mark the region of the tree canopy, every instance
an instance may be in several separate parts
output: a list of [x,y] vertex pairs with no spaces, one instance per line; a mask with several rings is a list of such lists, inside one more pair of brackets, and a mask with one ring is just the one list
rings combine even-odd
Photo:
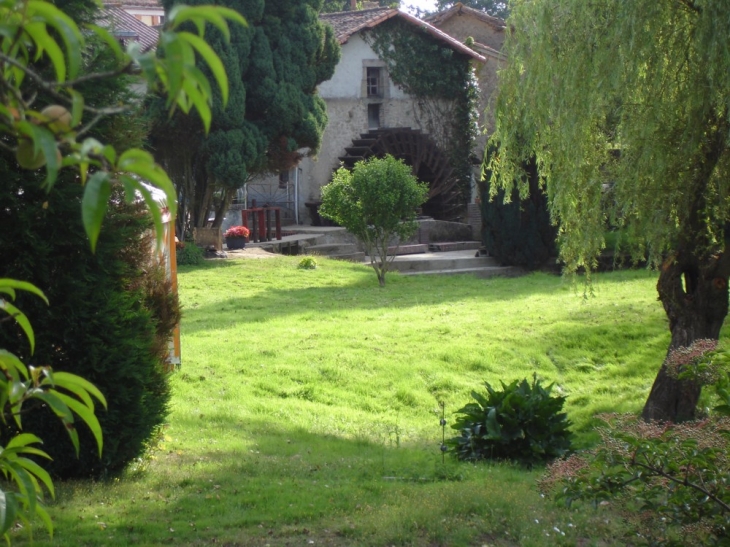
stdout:
[[[511,4],[511,23],[505,48],[510,60],[501,76],[494,140],[500,151],[492,157],[492,192],[517,186],[523,195],[529,190],[523,165],[534,154],[548,195],[552,217],[559,226],[561,256],[569,273],[594,267],[608,226],[624,228],[635,245],[635,257],[648,254],[654,265],[662,265],[658,290],[669,319],[673,347],[688,346],[697,338],[717,338],[728,309],[727,279],[730,268],[725,250],[725,229],[730,213],[729,188],[730,149],[728,108],[730,104],[730,4],[705,0],[615,2],[611,0],[517,0]],[[663,377],[662,368],[644,412],[645,418],[682,419],[693,415],[699,387]]]
[[[323,0],[322,4],[321,13],[329,13],[336,12],[351,11],[351,0]],[[398,0],[377,0],[378,7],[399,7],[400,1]],[[364,2],[358,0],[357,5],[357,10],[364,9]]]
[[[465,6],[485,12],[489,15],[506,19],[509,14],[509,9],[508,2],[504,0],[460,0],[460,2]],[[442,11],[453,7],[459,0],[437,0],[436,5],[438,11]]]
[[[176,186],[181,210],[178,227],[204,226],[217,193],[216,226],[220,223],[232,196],[252,177],[259,174],[280,172],[292,168],[301,158],[301,148],[316,154],[327,120],[325,104],[316,94],[317,84],[330,78],[339,59],[339,47],[332,28],[317,20],[322,0],[300,1],[226,0],[224,4],[242,14],[248,22],[248,27],[231,28],[231,40],[227,43],[216,29],[207,29],[206,38],[221,58],[230,80],[230,97],[226,107],[216,96],[210,133],[206,136],[199,120],[177,116],[170,120],[162,108],[158,108],[152,142],[156,157],[162,161]],[[165,0],[164,5],[169,11],[178,0]],[[196,0],[187,4],[201,4],[206,0]]]

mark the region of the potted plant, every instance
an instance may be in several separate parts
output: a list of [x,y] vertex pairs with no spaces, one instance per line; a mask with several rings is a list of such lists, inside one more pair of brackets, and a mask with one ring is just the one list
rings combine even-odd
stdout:
[[248,228],[244,226],[233,226],[224,233],[226,244],[229,250],[244,249],[250,232]]

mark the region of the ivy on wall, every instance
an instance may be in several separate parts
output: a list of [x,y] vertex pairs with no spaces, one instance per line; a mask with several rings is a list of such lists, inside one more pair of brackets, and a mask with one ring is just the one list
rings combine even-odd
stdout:
[[461,204],[465,206],[469,199],[472,171],[472,150],[478,130],[478,119],[477,104],[479,93],[477,81],[470,58],[437,41],[426,33],[396,17],[377,26],[366,35],[366,39],[373,49],[386,64],[390,78],[406,92],[415,98],[422,124],[448,156],[457,178]]

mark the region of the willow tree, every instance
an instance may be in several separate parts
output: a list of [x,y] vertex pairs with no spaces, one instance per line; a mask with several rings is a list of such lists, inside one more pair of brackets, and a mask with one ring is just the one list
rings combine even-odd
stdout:
[[[317,20],[322,0],[225,0],[220,3],[241,13],[247,19],[248,27],[232,28],[229,42],[214,28],[206,29],[206,39],[220,57],[229,77],[230,94],[227,106],[215,97],[210,131],[207,136],[199,119],[179,115],[170,119],[162,108],[158,108],[153,130],[152,144],[156,158],[165,166],[178,191],[181,228],[205,226],[210,210],[216,211],[214,225],[219,226],[232,197],[252,176],[289,170],[307,153],[317,153],[327,120],[325,103],[316,94],[317,85],[330,78],[339,59],[339,47],[332,28]],[[169,10],[178,0],[164,0],[165,9]],[[207,0],[192,0],[185,4],[202,4]]]
[[[642,242],[635,255],[646,254],[659,271],[658,292],[668,318],[671,332],[670,351],[702,338],[717,339],[728,309],[728,277],[730,266],[724,235],[729,214],[730,122],[730,3],[711,0],[591,0],[517,0],[511,4],[511,29],[505,46],[510,60],[502,75],[496,115],[497,127],[492,141],[500,144],[499,152],[492,160],[492,192],[517,186],[524,195],[528,182],[522,166],[534,153],[547,194],[553,219],[559,226],[562,258],[567,272],[593,268],[603,245],[607,223],[624,228],[634,240]],[[693,418],[701,386],[670,377],[662,364],[643,411],[644,419],[679,420]]]

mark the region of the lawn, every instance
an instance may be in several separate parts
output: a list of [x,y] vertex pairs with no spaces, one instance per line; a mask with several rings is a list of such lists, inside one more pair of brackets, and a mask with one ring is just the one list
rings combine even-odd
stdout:
[[[49,508],[57,526],[53,546],[197,545],[255,546],[314,545],[621,545],[621,520],[607,508],[567,510],[540,496],[534,485],[541,470],[526,471],[507,464],[462,465],[448,457],[442,462],[439,402],[444,404],[447,421],[487,381],[493,385],[536,374],[567,396],[567,411],[574,425],[578,447],[592,443],[593,414],[608,411],[640,411],[669,341],[666,321],[655,291],[656,274],[636,270],[594,276],[593,296],[585,297],[582,284],[542,273],[514,279],[478,279],[470,275],[409,277],[389,274],[387,287],[380,289],[373,271],[366,266],[321,259],[316,270],[297,269],[298,257],[209,262],[198,268],[181,268],[179,280],[184,314],[182,326],[183,367],[171,378],[174,391],[168,423],[150,452],[121,478],[101,483],[75,482],[58,485],[57,501]],[[39,529],[34,544],[51,544]]]

